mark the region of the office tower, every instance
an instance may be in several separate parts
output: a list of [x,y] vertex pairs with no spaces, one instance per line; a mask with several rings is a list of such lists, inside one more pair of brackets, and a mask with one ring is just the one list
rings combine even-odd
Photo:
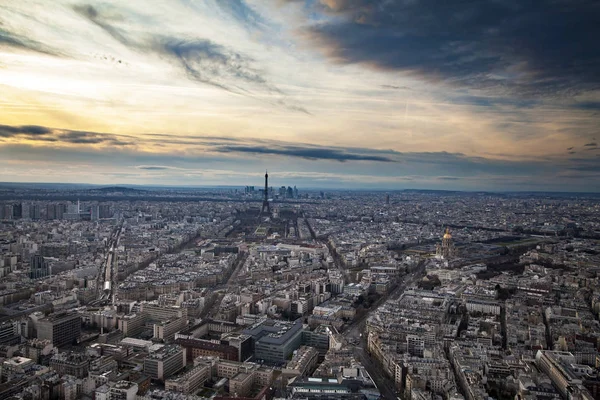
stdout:
[[56,346],[62,346],[73,343],[75,340],[79,339],[81,332],[81,317],[76,314],[59,314],[55,315],[51,315],[45,318],[40,319],[37,323],[37,335],[38,339],[46,339]]
[[64,204],[49,204],[47,205],[46,214],[46,219],[49,220],[53,220],[57,219],[59,220],[63,219],[64,215],[66,211],[66,205]]
[[0,205],[0,219],[11,220],[14,218],[13,213],[13,205],[7,204],[3,205]]
[[299,198],[299,192],[296,186],[295,185],[293,189],[294,191],[294,198]]
[[17,321],[9,321],[0,323],[0,345],[9,345],[16,344],[20,343],[20,336],[18,332],[19,324]]
[[79,212],[79,203],[80,202],[76,203],[69,202],[67,205],[67,213],[72,214],[78,214]]
[[386,194],[386,205],[389,205],[390,203],[390,195],[388,194]]
[[100,209],[99,205],[92,205],[90,208],[90,217],[92,221],[97,221],[100,217]]
[[13,219],[18,219],[26,217],[27,216],[23,214],[23,203],[18,203],[13,205]]
[[40,205],[38,204],[31,204],[29,208],[29,215],[30,219],[35,220],[39,220],[41,217]]
[[51,271],[50,272],[50,267],[47,260],[41,255],[37,254],[32,256],[30,260],[30,272],[29,277],[32,279],[39,279],[50,275]]
[[292,188],[288,186],[287,191],[287,198],[294,198],[294,192]]
[[52,220],[57,219],[57,205],[55,204],[48,204],[46,208],[46,219],[48,220]]
[[99,206],[99,217],[100,219],[111,218],[112,216],[110,209],[110,205],[106,204],[102,204],[100,205]]

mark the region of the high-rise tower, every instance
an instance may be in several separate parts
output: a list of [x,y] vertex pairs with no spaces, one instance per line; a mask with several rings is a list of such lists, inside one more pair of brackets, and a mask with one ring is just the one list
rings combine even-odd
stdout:
[[265,215],[265,209],[267,215],[271,215],[270,205],[268,199],[269,190],[268,185],[268,173],[266,170],[265,177],[264,198],[261,211],[261,215]]

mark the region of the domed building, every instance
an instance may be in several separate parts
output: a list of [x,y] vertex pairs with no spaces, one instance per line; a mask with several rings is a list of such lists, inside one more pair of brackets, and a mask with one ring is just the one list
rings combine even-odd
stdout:
[[456,249],[454,245],[452,236],[450,232],[449,228],[446,228],[445,233],[443,236],[441,246],[440,244],[436,245],[436,256],[440,257],[447,260],[451,259],[456,257],[457,253]]

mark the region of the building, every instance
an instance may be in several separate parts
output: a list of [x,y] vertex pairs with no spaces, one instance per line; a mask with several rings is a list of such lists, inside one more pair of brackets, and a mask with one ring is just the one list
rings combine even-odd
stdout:
[[162,306],[156,303],[148,302],[142,302],[140,306],[140,312],[146,314],[151,320],[156,321],[162,321],[177,318],[182,318],[187,319],[187,309],[178,307]]
[[118,328],[123,332],[124,336],[128,337],[137,336],[142,332],[147,318],[144,314],[140,313],[136,314],[129,314],[119,317],[118,322]]
[[85,378],[88,374],[90,363],[90,358],[85,354],[72,352],[56,353],[50,360],[50,368],[60,375],[69,375],[74,376],[77,378]]
[[178,345],[166,345],[155,352],[150,354],[144,361],[144,373],[153,379],[163,381],[178,372],[186,366],[186,349]]
[[99,218],[102,219],[111,218],[112,216],[110,209],[110,205],[106,204],[102,204],[100,205],[99,206]]
[[229,392],[235,397],[246,397],[249,395],[253,385],[253,373],[240,372],[230,379],[229,384]]
[[182,346],[186,349],[188,356],[188,360],[191,361],[200,356],[207,356],[218,357],[225,360],[239,361],[239,351],[235,347],[220,343],[214,343],[213,341],[194,338],[186,338],[180,337],[175,339],[175,343]]
[[42,340],[34,338],[27,341],[24,346],[23,351],[26,358],[32,359],[35,363],[42,364],[46,365],[43,360],[51,357],[54,353],[55,348],[49,340]]
[[302,340],[302,335],[303,327],[301,318],[293,322],[266,320],[260,322],[243,331],[243,333],[252,336],[254,344],[255,359],[262,360],[269,362],[284,362],[292,355],[293,351],[300,347]]
[[51,275],[50,266],[46,258],[41,255],[33,255],[30,260],[30,272],[29,277],[32,279],[38,279],[46,277]]
[[92,205],[90,208],[90,219],[93,221],[97,221],[99,218],[99,205],[95,204],[97,205]]
[[37,220],[41,219],[40,205],[36,204],[31,204],[29,208],[29,218],[33,220]]
[[40,319],[37,323],[37,339],[46,339],[56,346],[62,346],[70,344],[79,339],[81,332],[81,319],[79,315],[75,314],[57,314]]
[[549,376],[553,384],[564,398],[569,399],[581,399],[590,400],[594,398],[584,386],[581,377],[577,374],[576,370],[578,366],[574,355],[569,352],[543,350],[539,350],[536,354],[536,366]]
[[137,395],[138,389],[138,384],[133,382],[127,381],[118,381],[115,385],[110,388],[109,392],[109,396],[110,400],[135,400]]
[[450,232],[449,228],[446,228],[445,234],[443,236],[441,245],[438,244],[436,247],[436,255],[444,259],[448,260],[456,257],[457,253],[456,249],[454,245],[452,236]]
[[168,320],[153,325],[154,338],[160,340],[167,341],[173,339],[175,336],[175,334],[185,327],[186,321],[184,318],[178,318],[174,319]]
[[0,344],[5,345],[9,345],[16,344],[20,343],[20,336],[18,331],[19,325],[18,321],[8,321],[6,322],[0,323]]
[[291,361],[289,361],[285,369],[284,368],[284,373],[288,373],[292,375],[305,375],[310,376],[316,367],[318,362],[319,353],[314,347],[303,346],[295,351]]
[[200,390],[211,375],[210,366],[206,364],[199,364],[191,370],[184,374],[175,378],[167,379],[165,382],[165,389],[171,391],[186,394],[194,394]]

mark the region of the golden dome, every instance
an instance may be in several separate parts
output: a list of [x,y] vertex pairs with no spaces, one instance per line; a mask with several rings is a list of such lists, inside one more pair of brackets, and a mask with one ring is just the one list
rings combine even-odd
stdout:
[[452,235],[450,233],[449,228],[446,228],[445,235],[444,233],[443,239],[451,239],[452,237]]

